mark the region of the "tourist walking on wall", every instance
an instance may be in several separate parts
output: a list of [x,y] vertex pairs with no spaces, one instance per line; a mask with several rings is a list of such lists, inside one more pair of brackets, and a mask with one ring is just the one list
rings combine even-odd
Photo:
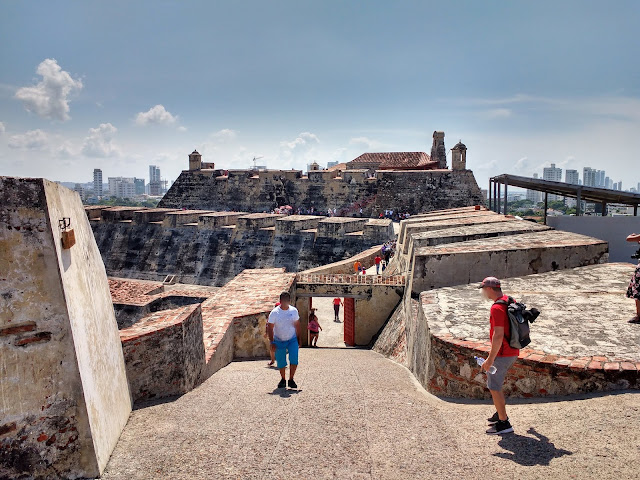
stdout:
[[[635,299],[636,307],[636,316],[632,318],[629,322],[632,323],[640,323],[640,257],[639,262],[636,268],[627,291],[627,297]],[[627,241],[631,242],[635,242],[640,244],[640,234],[634,234],[627,236]]]
[[297,387],[294,378],[298,363],[298,355],[301,335],[300,330],[300,324],[298,310],[294,307],[290,305],[290,294],[287,292],[282,292],[280,296],[280,305],[274,308],[269,316],[268,324],[269,328],[268,332],[271,345],[271,349],[275,352],[275,357],[281,378],[277,388],[285,388],[287,385],[286,379],[287,355],[289,355],[290,369],[290,374],[288,384],[289,388],[296,389]]
[[[494,277],[486,277],[480,285],[483,297],[494,302],[490,310],[490,329],[491,349],[488,357],[480,368],[487,372],[487,386],[490,391],[496,411],[494,415],[487,420],[492,427],[487,430],[487,434],[503,434],[513,432],[506,410],[506,402],[502,388],[506,373],[518,358],[519,350],[511,347],[508,340],[510,336],[510,322],[507,311],[508,296],[503,294],[500,281]],[[489,373],[492,366],[496,368],[495,372]],[[500,300],[506,303],[495,303]]]
[[312,307],[309,317],[308,328],[310,336],[310,347],[317,347],[317,342],[319,335],[319,331],[322,331],[322,328],[319,323],[318,318],[315,314],[316,309]]
[[340,322],[339,317],[340,310],[340,306],[343,305],[343,301],[339,298],[334,298],[333,300],[334,314],[334,322]]
[[360,261],[356,260],[354,263],[353,267],[354,269],[354,274],[358,275],[361,271],[362,269],[362,265]]
[[381,255],[377,255],[374,260],[376,268],[376,274],[379,275],[380,273],[380,265],[382,261],[382,258],[379,256]]

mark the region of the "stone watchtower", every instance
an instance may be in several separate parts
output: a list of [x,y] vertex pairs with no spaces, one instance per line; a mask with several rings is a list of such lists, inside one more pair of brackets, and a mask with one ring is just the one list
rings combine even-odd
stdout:
[[189,170],[192,171],[197,170],[201,170],[202,166],[202,157],[197,150],[195,150],[190,154],[189,155]]
[[434,131],[433,136],[433,140],[431,152],[431,161],[438,161],[438,169],[447,169],[446,152],[444,141],[445,134],[441,131]]
[[466,152],[467,148],[461,141],[453,147],[452,152],[452,170],[466,170]]

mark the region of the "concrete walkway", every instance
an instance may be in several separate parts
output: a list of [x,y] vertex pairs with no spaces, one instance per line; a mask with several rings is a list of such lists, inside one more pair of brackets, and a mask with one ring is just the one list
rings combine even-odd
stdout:
[[465,404],[449,403],[424,393],[407,370],[372,351],[340,348],[302,349],[297,379],[299,392],[276,390],[278,372],[265,367],[265,361],[237,362],[222,369],[195,390],[174,401],[134,410],[102,478],[109,480],[120,479],[413,479],[447,478],[536,479],[575,478],[621,479],[636,478],[640,463],[640,394],[628,393],[577,400],[513,405],[509,411],[517,433],[503,438],[485,435],[485,419],[494,412],[488,404],[475,403]]

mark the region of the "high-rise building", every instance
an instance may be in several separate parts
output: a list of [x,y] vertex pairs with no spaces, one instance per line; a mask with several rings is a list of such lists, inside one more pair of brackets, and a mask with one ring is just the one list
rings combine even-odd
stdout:
[[95,168],[93,172],[94,195],[100,198],[103,194],[102,171],[103,170]]
[[149,185],[149,195],[153,195],[158,196],[163,194],[162,182],[161,177],[160,168],[154,165],[149,165],[149,174],[150,178]]
[[[526,193],[526,199],[531,201],[536,204],[542,201],[542,192],[541,192],[534,190],[530,190],[528,189]],[[533,177],[535,179],[539,178],[538,174],[534,172]]]
[[571,184],[575,184],[575,185],[579,184],[579,172],[576,170],[571,169],[567,169],[565,172],[565,182]]
[[111,196],[122,198],[128,198],[132,197],[136,195],[136,191],[135,178],[123,177],[108,177],[109,188],[109,192]]
[[596,185],[596,170],[589,167],[584,167],[583,172],[583,185],[586,186],[590,186],[595,187]]
[[137,178],[134,177],[134,179],[135,191],[136,195],[141,195],[145,194],[145,179]]
[[[543,170],[543,179],[549,181],[562,182],[562,169],[556,167],[553,162],[550,167],[545,167]],[[551,201],[560,200],[564,197],[555,194],[551,194],[547,197]]]

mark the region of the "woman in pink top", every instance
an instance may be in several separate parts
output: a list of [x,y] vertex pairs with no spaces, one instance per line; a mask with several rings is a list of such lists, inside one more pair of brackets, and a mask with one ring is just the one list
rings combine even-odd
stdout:
[[309,317],[308,327],[310,338],[310,347],[317,347],[317,342],[319,333],[322,329],[318,321],[318,317],[315,314],[316,309],[312,307]]

